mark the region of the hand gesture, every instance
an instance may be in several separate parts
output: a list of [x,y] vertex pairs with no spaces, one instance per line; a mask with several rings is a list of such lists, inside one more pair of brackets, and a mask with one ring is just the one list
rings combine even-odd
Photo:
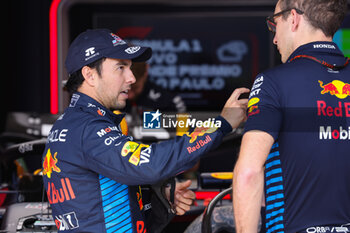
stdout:
[[229,98],[226,103],[221,113],[221,116],[225,118],[230,124],[234,130],[236,128],[243,122],[247,119],[246,113],[248,101],[248,99],[239,99],[240,95],[244,93],[249,93],[250,91],[249,89],[245,88],[236,88]]
[[188,189],[190,186],[192,182],[191,180],[187,180],[187,181],[179,183],[178,181],[176,184],[174,199],[175,205],[176,207],[177,215],[182,215],[189,210],[190,210],[190,206],[192,205],[193,201],[195,198],[196,197],[194,192]]

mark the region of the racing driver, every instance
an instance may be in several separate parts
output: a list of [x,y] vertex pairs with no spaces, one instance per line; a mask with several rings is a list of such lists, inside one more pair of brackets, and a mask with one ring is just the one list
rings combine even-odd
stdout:
[[[159,226],[151,226],[146,219],[147,211],[155,208],[144,204],[140,185],[151,185],[167,179],[194,166],[202,155],[219,145],[224,135],[230,132],[240,124],[245,118],[247,99],[238,99],[241,94],[250,91],[244,87],[235,90],[227,101],[220,115],[215,120],[215,125],[197,128],[190,134],[186,134],[168,141],[146,145],[135,142],[132,137],[122,134],[120,126],[123,116],[113,114],[113,110],[122,109],[125,105],[131,85],[136,81],[131,69],[132,62],[146,61],[150,58],[152,52],[150,48],[134,45],[130,46],[122,39],[107,29],[96,29],[83,32],[73,41],[69,49],[65,64],[70,77],[66,84],[67,90],[73,93],[70,104],[65,111],[56,121],[49,134],[43,157],[43,178],[48,199],[52,207],[52,213],[59,232],[134,232],[140,233],[160,231]],[[153,117],[155,121],[160,116],[155,113]],[[152,218],[152,222],[159,224],[156,218]],[[152,213],[153,217],[158,213]]]

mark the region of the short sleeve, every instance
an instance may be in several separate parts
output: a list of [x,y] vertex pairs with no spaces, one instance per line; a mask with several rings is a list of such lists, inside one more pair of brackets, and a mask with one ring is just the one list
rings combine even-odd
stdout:
[[278,85],[268,76],[264,74],[259,74],[256,78],[252,87],[249,98],[248,107],[247,111],[248,119],[245,125],[245,132],[253,130],[258,130],[263,131],[268,133],[276,140],[281,127],[282,121],[282,109],[281,102]]

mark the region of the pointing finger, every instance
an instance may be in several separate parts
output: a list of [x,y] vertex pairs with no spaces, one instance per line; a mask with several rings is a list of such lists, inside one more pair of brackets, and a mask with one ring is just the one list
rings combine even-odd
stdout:
[[229,99],[232,100],[232,99],[234,100],[238,100],[241,94],[245,93],[249,93],[251,91],[247,88],[236,88]]

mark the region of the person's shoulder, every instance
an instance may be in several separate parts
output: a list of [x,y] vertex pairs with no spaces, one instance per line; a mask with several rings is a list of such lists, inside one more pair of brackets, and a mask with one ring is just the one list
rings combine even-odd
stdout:
[[295,61],[297,62],[289,62],[282,64],[280,64],[272,68],[266,70],[260,73],[257,77],[262,76],[264,76],[264,79],[266,79],[276,83],[277,84],[281,83],[281,84],[285,83],[286,84],[290,81],[294,80],[295,81],[300,78],[304,76],[303,74],[307,73],[307,66],[301,62]]
[[289,73],[293,72],[293,64],[289,63],[283,63],[285,64],[280,64],[272,68],[266,69],[268,70],[263,71],[263,75],[264,74],[269,77],[275,79],[279,77],[280,77],[281,74],[291,74]]
[[63,123],[69,125],[69,126],[82,127],[93,124],[93,122],[103,121],[106,122],[113,122],[107,116],[106,111],[102,109],[95,106],[86,106],[82,107],[82,106],[72,108],[68,107],[61,117],[60,117]]

